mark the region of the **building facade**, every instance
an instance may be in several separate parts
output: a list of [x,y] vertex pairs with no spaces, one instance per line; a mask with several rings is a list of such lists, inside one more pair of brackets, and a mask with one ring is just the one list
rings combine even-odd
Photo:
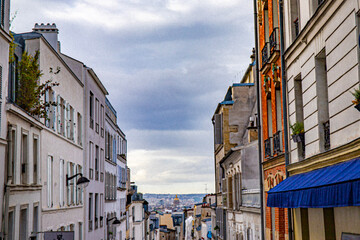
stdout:
[[[9,71],[9,48],[11,40],[11,36],[9,34],[9,22],[10,4],[10,0],[5,0],[0,7],[0,72],[0,177],[0,206],[5,206],[4,205],[4,194],[5,190],[4,187],[7,182],[6,173],[6,169],[7,165],[5,155],[6,157],[7,141],[7,123],[5,115],[6,115],[6,102],[7,90]],[[3,213],[4,208],[1,207],[0,212],[0,226],[3,226],[4,220],[3,216],[4,212]],[[0,230],[0,239],[4,238],[5,231],[6,228],[2,227]]]
[[[349,172],[352,166],[357,166],[359,153],[360,122],[359,113],[354,107],[351,91],[359,88],[359,47],[358,43],[359,23],[359,1],[327,1],[289,1],[284,4],[284,23],[286,51],[285,56],[286,65],[289,123],[295,125],[302,126],[302,132],[291,131],[292,137],[290,144],[290,164],[288,168],[290,177],[271,192],[268,205],[292,208],[294,233],[295,239],[339,239],[359,234],[359,213],[357,187],[351,187],[352,184],[358,184],[359,176],[353,176]],[[294,199],[298,202],[290,201],[286,204],[282,201],[289,199],[289,192],[283,188],[281,198],[278,190],[288,183],[289,188],[299,187],[293,190],[294,194],[312,194],[311,203],[306,202],[307,197]],[[293,182],[296,178],[298,183],[303,182],[305,175],[310,178],[313,183],[311,189],[304,183],[301,187]],[[331,179],[331,189],[327,182],[326,174],[333,174],[335,178]],[[327,193],[326,200],[314,191]],[[352,176],[347,180],[340,176]],[[277,196],[276,201],[272,198]],[[320,176],[318,180],[315,176]]]
[[[259,43],[260,54],[259,58],[260,70],[260,85],[261,117],[262,134],[263,158],[263,183],[265,194],[265,202],[267,198],[267,192],[286,178],[286,172],[284,150],[283,104],[282,81],[281,70],[282,70],[280,54],[279,8],[279,0],[258,0],[258,19]],[[288,239],[287,214],[287,209],[272,208],[265,207],[265,234],[267,239]]]
[[91,182],[85,191],[86,194],[85,201],[87,209],[85,220],[85,239],[105,239],[105,226],[107,222],[104,209],[105,195],[105,172],[104,168],[105,162],[105,110],[106,102],[105,97],[109,94],[92,68],[87,68],[85,72],[85,94],[84,92],[86,118],[84,127],[86,140],[84,151],[85,157],[85,171]]

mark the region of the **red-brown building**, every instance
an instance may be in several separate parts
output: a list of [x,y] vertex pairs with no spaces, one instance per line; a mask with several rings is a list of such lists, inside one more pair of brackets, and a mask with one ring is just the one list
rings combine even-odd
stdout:
[[[266,207],[267,195],[268,191],[286,178],[284,148],[282,96],[281,69],[280,46],[279,15],[279,4],[278,0],[258,0],[258,18],[259,40],[259,60],[260,73],[261,111],[263,143],[263,170],[265,198],[265,205]],[[265,207],[265,239],[273,240],[288,239],[288,228],[287,209],[273,208]]]

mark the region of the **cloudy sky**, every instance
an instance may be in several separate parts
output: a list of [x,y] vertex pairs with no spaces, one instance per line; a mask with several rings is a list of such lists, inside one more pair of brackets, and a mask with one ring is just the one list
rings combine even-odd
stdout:
[[12,25],[12,30],[19,33],[31,31],[35,23],[56,23],[59,30],[59,38],[62,52],[83,62],[94,69],[108,90],[110,100],[118,112],[118,124],[127,135],[128,143],[128,164],[132,172],[132,180],[138,184],[140,191],[148,193],[204,193],[206,184],[209,192],[214,192],[213,133],[211,119],[217,105],[223,98],[229,85],[240,80],[250,61],[251,48],[254,44],[253,35],[253,18],[252,1],[246,0],[64,0],[11,0],[11,14],[17,13]]

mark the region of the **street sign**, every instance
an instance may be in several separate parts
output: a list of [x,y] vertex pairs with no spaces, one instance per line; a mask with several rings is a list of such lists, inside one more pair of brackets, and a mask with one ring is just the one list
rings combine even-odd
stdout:
[[72,231],[59,231],[55,232],[44,232],[44,240],[74,240],[74,232]]

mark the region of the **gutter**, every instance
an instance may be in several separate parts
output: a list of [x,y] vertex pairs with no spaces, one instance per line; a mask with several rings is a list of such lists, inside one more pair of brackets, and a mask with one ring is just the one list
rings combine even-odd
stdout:
[[[283,0],[279,0],[279,6],[280,36],[280,40],[281,62],[281,66],[282,90],[283,112],[283,119],[284,141],[285,161],[286,177],[289,177],[288,167],[289,163],[289,149],[288,142],[289,136],[288,131],[288,127],[287,96],[287,88],[286,84],[287,82],[286,78],[285,63],[284,41],[284,37],[283,14]],[[292,220],[291,210],[292,209],[288,208],[288,229],[289,239],[291,240],[293,239]]]
[[258,20],[257,11],[257,1],[253,0],[254,14],[254,23],[255,45],[255,76],[256,74],[255,81],[257,97],[257,119],[258,143],[258,147],[259,169],[259,178],[260,184],[259,182],[260,190],[260,201],[261,229],[261,240],[265,240],[264,208],[264,203],[263,180],[262,157],[262,146],[261,129],[260,112],[261,114],[260,97],[260,92],[259,65],[259,61],[258,31],[257,18]]

